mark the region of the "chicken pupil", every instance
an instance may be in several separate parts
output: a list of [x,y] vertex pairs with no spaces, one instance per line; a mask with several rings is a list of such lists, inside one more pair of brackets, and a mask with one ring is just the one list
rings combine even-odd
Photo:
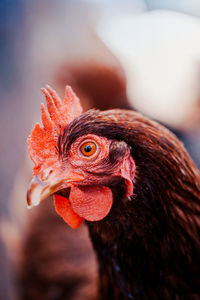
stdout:
[[88,153],[91,152],[92,148],[92,146],[91,145],[87,145],[84,147],[84,151]]

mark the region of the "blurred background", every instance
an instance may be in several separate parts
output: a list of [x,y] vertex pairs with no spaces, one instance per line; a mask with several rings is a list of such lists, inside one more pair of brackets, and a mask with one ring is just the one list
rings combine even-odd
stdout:
[[85,110],[91,107],[106,109],[112,107],[135,109],[164,124],[174,132],[183,142],[196,163],[200,168],[200,0],[194,0],[84,0],[42,0],[0,0],[0,117],[0,160],[1,164],[0,183],[0,224],[1,228],[0,243],[0,299],[16,299],[15,282],[12,260],[18,250],[16,245],[22,235],[27,217],[26,202],[26,189],[31,176],[32,166],[27,154],[26,140],[35,122],[40,120],[40,103],[44,100],[40,88],[47,83],[57,90],[62,98],[65,85],[70,84],[80,97]]

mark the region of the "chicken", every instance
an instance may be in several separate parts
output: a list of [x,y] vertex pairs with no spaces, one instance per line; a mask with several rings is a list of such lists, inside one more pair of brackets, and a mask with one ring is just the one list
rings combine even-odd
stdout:
[[48,113],[42,103],[41,109],[43,128],[37,123],[28,139],[28,148],[29,154],[34,163],[34,176],[30,184],[27,194],[28,206],[36,205],[53,193],[56,211],[68,225],[77,229],[85,220],[98,261],[99,269],[99,299],[199,299],[200,294],[200,172],[187,153],[182,144],[169,130],[134,111],[116,109],[104,111],[92,110],[82,113],[81,106],[78,99],[71,89],[67,87],[63,104],[54,90],[48,86],[42,90],[46,97]]

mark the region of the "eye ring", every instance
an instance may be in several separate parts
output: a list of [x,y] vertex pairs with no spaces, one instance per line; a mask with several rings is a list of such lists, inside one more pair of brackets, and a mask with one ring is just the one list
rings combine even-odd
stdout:
[[80,152],[83,156],[87,157],[91,157],[92,156],[96,153],[97,149],[97,146],[95,142],[91,141],[87,141],[83,143],[80,147]]

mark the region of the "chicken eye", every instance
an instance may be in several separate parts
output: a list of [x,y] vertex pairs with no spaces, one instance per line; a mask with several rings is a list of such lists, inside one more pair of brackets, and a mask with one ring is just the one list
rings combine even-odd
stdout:
[[97,148],[95,143],[93,142],[87,142],[83,144],[80,148],[81,155],[82,153],[84,156],[88,156],[88,157],[93,155],[96,151]]

